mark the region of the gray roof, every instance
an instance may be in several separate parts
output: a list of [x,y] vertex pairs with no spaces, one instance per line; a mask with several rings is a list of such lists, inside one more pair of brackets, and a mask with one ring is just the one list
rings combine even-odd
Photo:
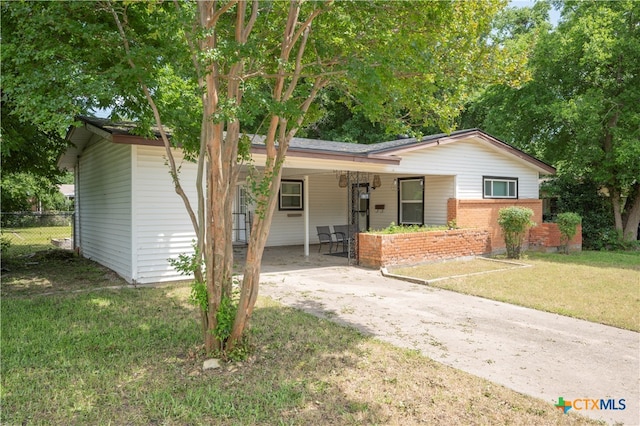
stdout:
[[[290,154],[298,153],[303,156],[307,153],[311,155],[341,155],[355,157],[386,159],[386,161],[398,161],[397,153],[420,148],[462,138],[467,135],[472,136],[477,136],[491,144],[536,166],[549,173],[554,173],[555,169],[551,166],[520,150],[487,134],[481,130],[476,128],[455,131],[449,134],[444,133],[426,136],[420,139],[412,138],[406,138],[371,144],[361,144],[294,137],[290,142],[289,149]],[[147,140],[143,137],[137,136],[133,131],[136,127],[135,123],[130,121],[116,122],[103,118],[79,116],[78,120],[97,127],[113,135],[139,137],[141,142],[162,144],[158,141]],[[249,135],[252,139],[252,145],[256,150],[264,147],[264,135]],[[159,139],[159,133],[157,127],[151,129]],[[171,130],[167,128],[166,133],[170,138]]]
[[[424,144],[425,142],[434,141],[444,137],[456,136],[477,131],[479,129],[467,129],[453,132],[450,134],[440,134],[425,136],[419,140],[415,138],[406,138],[371,144],[361,144],[294,137],[291,141],[289,147],[297,151],[318,151],[334,153],[340,153],[356,155],[364,155],[382,153],[391,150],[409,147],[413,145]],[[256,135],[253,141],[253,146],[263,146],[264,136]]]
[[[334,153],[356,154],[363,154],[361,155],[380,153],[392,149],[403,147],[407,147],[420,142],[415,138],[406,138],[371,144],[362,144],[295,137],[290,142],[290,148],[297,150],[322,151]],[[136,123],[129,121],[114,122],[106,118],[79,116],[78,120],[91,124],[103,130],[115,135],[135,135],[131,132],[136,128]],[[476,129],[469,129],[454,132],[450,134],[440,134],[425,136],[420,141],[422,143],[448,136],[452,136],[478,130]],[[254,146],[263,146],[264,135],[252,135]],[[160,135],[155,126],[152,130],[158,136]],[[171,131],[167,129],[167,134],[170,136]]]
[[[78,116],[76,119],[85,123],[93,125],[112,134],[119,135],[134,135],[133,131],[137,126],[136,122],[128,121],[121,121],[115,122],[105,118],[82,116]],[[153,126],[151,129],[158,138],[160,134],[157,127]],[[167,133],[170,134],[170,130],[167,129]]]

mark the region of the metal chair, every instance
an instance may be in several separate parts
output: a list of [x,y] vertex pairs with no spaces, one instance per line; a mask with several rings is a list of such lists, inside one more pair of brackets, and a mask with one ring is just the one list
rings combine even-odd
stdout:
[[329,243],[329,252],[331,254],[334,241],[333,240],[331,231],[329,226],[317,226],[317,234],[320,244],[318,252],[320,252],[323,244],[325,243]]
[[347,252],[347,247],[349,240],[352,236],[350,228],[354,228],[347,225],[333,225],[334,230],[333,237],[334,235],[336,245],[341,243],[343,247],[343,252]]

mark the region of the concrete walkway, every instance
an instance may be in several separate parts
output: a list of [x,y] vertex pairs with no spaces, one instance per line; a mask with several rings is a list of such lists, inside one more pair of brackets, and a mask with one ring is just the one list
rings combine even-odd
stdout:
[[[640,398],[640,334],[633,332],[466,295],[383,277],[380,272],[345,266],[329,266],[317,268],[270,272],[262,274],[261,295],[270,297],[283,303],[356,328],[398,346],[416,349],[432,359],[554,404],[562,397],[567,401],[582,399],[615,399],[617,409],[624,398],[625,410],[574,410],[584,415],[611,423],[640,424],[639,404]],[[587,407],[591,403],[578,403],[576,408]]]

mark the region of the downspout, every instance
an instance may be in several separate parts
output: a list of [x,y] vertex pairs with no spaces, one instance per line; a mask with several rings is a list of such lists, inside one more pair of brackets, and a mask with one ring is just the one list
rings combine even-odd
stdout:
[[129,186],[130,196],[129,200],[130,204],[130,216],[129,223],[131,227],[130,238],[130,248],[131,252],[130,256],[131,268],[131,284],[135,286],[139,278],[138,263],[138,234],[137,227],[138,223],[135,212],[136,212],[136,207],[137,175],[138,174],[137,167],[138,150],[136,145],[132,145],[130,148],[130,153],[131,157],[129,166],[130,168],[130,179]]
[[77,156],[75,168],[74,184],[74,202],[73,235],[73,247],[76,254],[80,255],[81,251],[80,244],[80,221],[81,217],[80,212],[80,156]]
[[310,238],[309,231],[309,222],[310,224],[309,215],[309,176],[305,175],[303,178],[303,184],[304,224],[304,253],[305,257],[309,257],[309,242]]

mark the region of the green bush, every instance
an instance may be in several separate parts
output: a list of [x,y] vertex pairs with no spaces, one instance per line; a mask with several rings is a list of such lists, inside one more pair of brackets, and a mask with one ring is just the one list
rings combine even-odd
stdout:
[[11,245],[11,240],[7,237],[3,235],[1,236],[0,237],[0,251],[3,255],[7,252]]
[[618,250],[618,235],[615,230],[615,225],[611,205],[606,197],[600,191],[600,185],[586,177],[578,177],[570,175],[556,176],[542,185],[541,190],[557,200],[557,212],[574,212],[582,216],[582,242],[584,250]]
[[378,230],[370,230],[367,232],[378,234],[396,234],[403,233],[424,232],[438,230],[446,230],[451,228],[447,226],[435,226],[413,225],[396,225],[395,222],[391,222],[389,226],[385,228]]
[[535,224],[531,219],[533,212],[531,209],[522,207],[507,207],[499,210],[498,223],[503,230],[507,252],[507,257],[511,259],[519,259],[521,256],[521,249],[527,229]]
[[569,242],[576,234],[577,230],[577,226],[581,224],[582,219],[580,215],[576,213],[572,212],[565,212],[557,214],[556,222],[558,226],[559,230],[561,234],[561,242],[563,247],[563,251],[567,254],[569,254]]

